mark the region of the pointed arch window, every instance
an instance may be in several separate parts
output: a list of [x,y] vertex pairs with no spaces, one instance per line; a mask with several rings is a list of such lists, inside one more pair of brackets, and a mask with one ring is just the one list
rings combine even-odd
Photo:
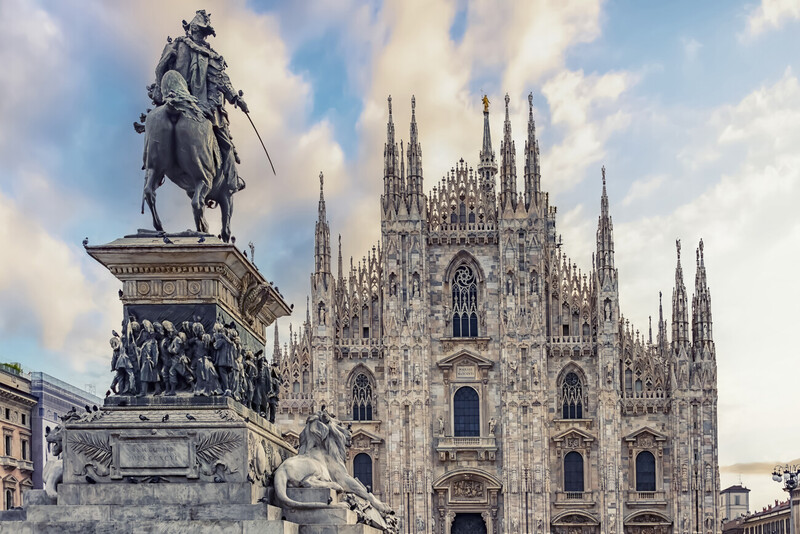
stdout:
[[648,451],[641,451],[636,457],[636,491],[641,492],[652,492],[656,491],[656,465],[654,455]]
[[358,421],[369,421],[373,418],[372,395],[372,384],[366,374],[360,373],[355,379],[353,383],[352,394],[352,406],[353,420]]
[[353,476],[361,482],[366,487],[368,491],[372,491],[372,480],[373,476],[372,471],[372,458],[367,453],[358,453],[353,460]]
[[562,388],[562,417],[565,419],[583,419],[583,389],[579,376],[574,372],[570,372],[565,376]]
[[564,460],[564,492],[584,492],[584,463],[582,455],[574,450],[565,455]]
[[466,265],[461,265],[456,270],[452,281],[453,337],[477,337],[478,333],[477,300],[477,279],[472,269]]

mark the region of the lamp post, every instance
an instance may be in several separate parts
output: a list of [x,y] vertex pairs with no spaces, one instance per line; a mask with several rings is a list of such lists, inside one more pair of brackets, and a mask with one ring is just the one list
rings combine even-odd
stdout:
[[772,474],[773,480],[779,483],[783,483],[783,489],[788,492],[789,496],[790,522],[790,529],[789,534],[800,534],[800,530],[795,523],[797,516],[795,509],[796,507],[800,506],[800,499],[795,503],[795,497],[800,495],[795,495],[798,490],[798,484],[800,481],[800,465],[796,464],[792,465],[787,464],[783,466],[777,465]]

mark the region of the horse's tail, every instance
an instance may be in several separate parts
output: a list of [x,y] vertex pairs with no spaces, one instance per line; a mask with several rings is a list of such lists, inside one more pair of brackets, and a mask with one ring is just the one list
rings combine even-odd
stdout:
[[313,509],[326,508],[330,505],[324,503],[304,502],[297,501],[288,497],[287,493],[288,475],[285,467],[282,464],[275,472],[273,478],[273,484],[275,492],[275,496],[276,504],[290,508],[299,509]]

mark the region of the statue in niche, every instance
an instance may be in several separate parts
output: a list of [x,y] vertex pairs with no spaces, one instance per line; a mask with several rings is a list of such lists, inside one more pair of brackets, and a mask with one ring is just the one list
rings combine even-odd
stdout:
[[411,297],[419,297],[420,295],[420,282],[419,275],[415,273],[412,277],[412,286]]
[[139,352],[140,354],[140,380],[142,385],[138,395],[143,396],[150,394],[150,386],[152,385],[154,394],[161,378],[158,371],[159,365],[159,357],[158,342],[155,335],[155,331],[151,322],[145,319],[141,324],[142,330],[140,336]]
[[511,359],[508,363],[508,375],[509,387],[513,390],[515,385],[517,376],[518,366],[517,362]]
[[531,378],[534,384],[538,384],[540,380],[540,375],[538,362],[534,361],[531,368]]
[[327,317],[327,312],[324,303],[320,302],[318,306],[318,316],[319,324],[323,326],[326,325]]
[[422,377],[421,374],[421,369],[419,363],[414,363],[413,372],[413,379],[414,383],[418,385],[421,384]]
[[488,429],[490,437],[495,435],[496,425],[496,420],[493,418],[491,418],[488,423]]
[[612,319],[611,303],[609,299],[606,299],[604,305],[604,320],[609,321]]
[[610,385],[613,381],[613,377],[614,373],[613,370],[613,365],[612,363],[608,363],[606,367],[606,382]]
[[323,386],[326,382],[327,367],[325,361],[320,361],[318,365],[318,383]]
[[445,434],[445,422],[442,416],[440,414],[438,417],[438,432],[439,436],[444,436]]
[[111,364],[112,372],[116,373],[110,387],[111,391],[118,395],[129,395],[133,393],[135,384],[134,381],[133,366],[130,361],[128,356],[124,349],[122,341],[117,333],[113,331],[113,335],[110,340],[110,343],[113,353]]

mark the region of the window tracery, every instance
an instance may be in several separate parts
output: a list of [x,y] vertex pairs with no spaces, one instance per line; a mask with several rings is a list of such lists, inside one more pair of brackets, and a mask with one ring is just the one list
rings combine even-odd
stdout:
[[579,376],[574,372],[570,372],[565,376],[562,388],[562,417],[565,419],[583,419],[583,388]]
[[364,373],[360,373],[356,377],[353,383],[352,392],[352,406],[353,420],[358,421],[369,421],[373,419],[372,396],[372,385],[370,380]]
[[461,265],[456,270],[452,281],[453,337],[477,337],[478,333],[477,300],[477,279],[472,269],[466,265]]

